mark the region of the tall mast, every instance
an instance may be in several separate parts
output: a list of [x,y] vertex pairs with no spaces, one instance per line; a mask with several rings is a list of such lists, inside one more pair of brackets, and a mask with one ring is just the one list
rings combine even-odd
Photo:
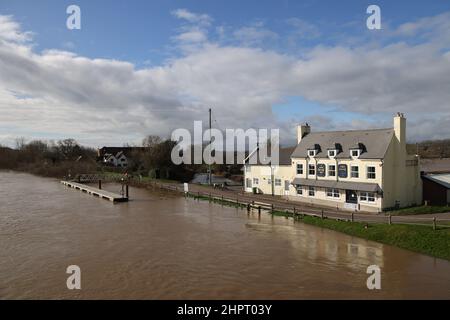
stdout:
[[[212,150],[210,149],[209,156],[208,173],[209,177],[208,182],[209,180],[209,185],[213,184],[212,183],[212,182],[211,163],[211,152]],[[210,107],[209,110],[209,142],[210,148],[211,148],[211,117],[212,111]]]

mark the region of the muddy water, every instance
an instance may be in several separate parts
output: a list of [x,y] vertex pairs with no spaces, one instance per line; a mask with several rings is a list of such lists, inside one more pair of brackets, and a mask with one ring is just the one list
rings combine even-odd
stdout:
[[[133,201],[121,204],[114,204],[62,186],[56,180],[9,172],[0,172],[0,298],[58,298],[220,299],[383,298],[450,298],[450,262],[352,237],[328,230],[293,222],[281,217],[272,218],[264,213],[259,221],[256,213],[249,216],[242,210],[176,196],[135,189],[129,190]],[[69,291],[66,286],[66,267],[74,264],[80,266],[82,287],[81,291]],[[382,290],[370,292],[366,286],[366,268],[373,264],[380,265]],[[119,191],[117,186],[110,186],[111,191]]]

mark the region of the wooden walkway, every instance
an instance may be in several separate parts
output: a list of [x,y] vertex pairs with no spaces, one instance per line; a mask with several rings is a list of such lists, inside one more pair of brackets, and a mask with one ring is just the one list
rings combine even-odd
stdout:
[[64,180],[60,182],[64,185],[81,191],[113,202],[124,202],[128,201],[128,197],[127,197],[104,190],[89,186],[83,184],[70,181],[66,181]]

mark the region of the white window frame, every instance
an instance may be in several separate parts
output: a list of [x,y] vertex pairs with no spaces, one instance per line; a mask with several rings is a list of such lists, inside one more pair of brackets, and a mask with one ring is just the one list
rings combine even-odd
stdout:
[[[309,164],[308,167],[308,175],[314,175],[315,177],[316,173],[316,168],[315,164]],[[312,171],[313,173],[310,172]]]
[[301,185],[297,185],[296,188],[296,194],[299,195],[303,195],[303,186]]
[[326,194],[328,198],[340,198],[340,194],[339,189],[333,188],[327,188],[326,190]]
[[[296,174],[298,175],[302,175],[304,174],[304,170],[303,170],[304,168],[302,163],[297,163],[296,166]],[[300,174],[299,172],[300,170]]]
[[377,202],[376,201],[376,196],[374,192],[360,192],[360,202],[373,203]]
[[[350,165],[350,177],[353,178],[359,178],[359,166],[355,165]],[[357,170],[355,171],[353,171],[353,168],[357,168]],[[354,173],[356,173],[356,176],[354,176]]]
[[275,186],[282,186],[282,179],[276,178],[275,181]]
[[[376,179],[376,167],[374,166],[368,166],[366,167],[367,175],[366,174],[367,179],[372,179],[370,180]],[[370,172],[369,169],[370,169],[373,168],[373,172]]]
[[[335,177],[336,175],[336,165],[332,164],[334,165],[328,165],[328,176],[330,176]],[[330,170],[330,167],[334,167],[334,170]],[[334,172],[333,176],[332,174],[331,176],[330,172]]]
[[308,189],[308,196],[313,197],[315,197],[315,187],[311,186],[309,186]]
[[253,185],[259,185],[259,178],[253,178]]
[[[353,158],[359,158],[361,153],[361,150],[357,149],[351,149],[350,152],[350,156]],[[358,155],[353,155],[353,152],[356,152],[357,154]]]
[[[334,149],[330,150],[328,150],[328,157],[330,158],[334,158],[336,155],[337,151]],[[334,154],[331,154],[332,153]]]
[[317,150],[308,150],[308,156],[311,157],[315,157],[317,152]]

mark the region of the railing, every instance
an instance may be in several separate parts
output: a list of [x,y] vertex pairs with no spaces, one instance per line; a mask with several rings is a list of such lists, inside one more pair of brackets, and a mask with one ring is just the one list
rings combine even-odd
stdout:
[[257,209],[259,214],[263,210],[273,213],[279,212],[283,213],[288,217],[294,218],[295,220],[303,216],[308,216],[319,217],[323,219],[332,219],[340,221],[374,223],[397,224],[405,224],[431,226],[434,230],[438,227],[446,228],[450,228],[450,218],[422,217],[387,215],[380,215],[360,214],[353,212],[342,211],[338,212],[319,208],[303,207],[300,203],[296,204],[289,203],[283,204],[278,203],[262,202],[269,199],[261,199],[264,201],[256,201],[253,197],[242,194],[237,194],[233,196],[221,194],[213,191],[207,192],[195,191],[197,192],[184,192],[184,187],[171,184],[167,184],[156,182],[150,182],[149,185],[154,188],[158,188],[183,194],[188,197],[192,197],[199,200],[202,198],[211,201],[228,202],[248,210]]

